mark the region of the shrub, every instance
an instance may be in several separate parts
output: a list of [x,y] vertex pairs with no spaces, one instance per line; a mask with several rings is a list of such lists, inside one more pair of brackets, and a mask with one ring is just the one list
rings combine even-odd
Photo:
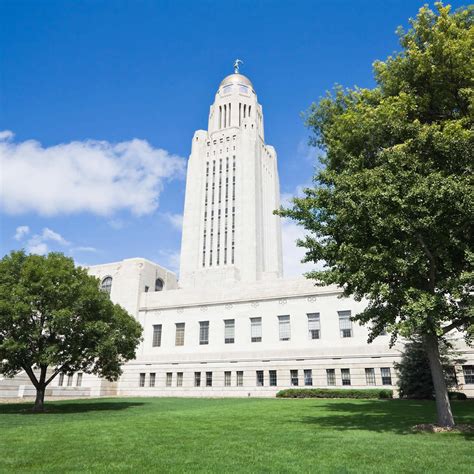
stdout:
[[[393,364],[398,373],[398,380],[399,394],[400,398],[415,399],[434,399],[434,387],[428,357],[423,344],[419,338],[414,338],[406,343],[402,357],[400,362]],[[453,375],[452,370],[454,365],[463,361],[453,359],[453,354],[449,344],[445,342],[441,342],[439,347],[440,351],[440,357],[446,382],[448,389],[457,389],[457,384],[456,379]]]
[[286,389],[278,392],[276,396],[280,398],[341,398],[364,399],[386,399],[393,398],[393,391],[386,389]]
[[467,400],[467,397],[465,393],[459,392],[448,392],[449,398],[451,400]]

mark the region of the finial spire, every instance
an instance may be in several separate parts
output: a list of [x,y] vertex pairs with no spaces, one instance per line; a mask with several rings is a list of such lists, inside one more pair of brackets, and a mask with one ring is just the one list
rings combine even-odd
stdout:
[[235,74],[239,74],[239,65],[244,63],[243,62],[243,61],[239,59],[236,59],[234,63],[234,72]]

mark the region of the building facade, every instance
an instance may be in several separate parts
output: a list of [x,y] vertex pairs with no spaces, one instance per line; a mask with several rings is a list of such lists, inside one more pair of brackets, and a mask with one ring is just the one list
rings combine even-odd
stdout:
[[[274,396],[278,390],[291,387],[396,388],[396,374],[392,365],[401,358],[402,344],[389,348],[389,335],[382,335],[368,345],[368,329],[351,321],[351,317],[364,309],[364,303],[341,297],[340,287],[318,287],[305,278],[283,279],[280,218],[272,213],[278,208],[280,195],[276,151],[265,143],[263,111],[250,80],[236,71],[221,82],[209,113],[208,130],[195,131],[188,163],[181,254],[180,277],[155,263],[139,258],[90,267],[89,272],[100,279],[102,289],[110,293],[110,298],[135,316],[144,328],[143,341],[138,349],[136,359],[125,364],[120,380],[113,384],[85,374],[59,377],[50,389],[51,394],[182,396]],[[455,368],[461,390],[474,397],[474,352],[463,345],[460,338],[455,343],[465,359],[463,365]],[[25,380],[22,393],[30,393],[32,389]]]

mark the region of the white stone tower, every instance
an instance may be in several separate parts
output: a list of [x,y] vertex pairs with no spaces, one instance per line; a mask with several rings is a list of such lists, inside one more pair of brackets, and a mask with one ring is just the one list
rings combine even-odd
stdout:
[[282,259],[280,218],[272,213],[279,207],[279,184],[276,153],[273,147],[265,144],[262,106],[258,102],[251,80],[238,72],[240,60],[236,60],[233,73],[221,82],[209,114],[208,131],[200,130],[195,132],[192,143],[192,149],[188,164],[181,253],[180,287],[189,288],[221,284],[226,285],[235,283],[278,278],[282,277]]

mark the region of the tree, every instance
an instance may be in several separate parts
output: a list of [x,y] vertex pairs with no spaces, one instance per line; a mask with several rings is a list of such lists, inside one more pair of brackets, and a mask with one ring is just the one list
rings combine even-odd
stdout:
[[[429,360],[423,343],[420,339],[416,337],[405,344],[403,353],[400,362],[394,364],[398,374],[398,380],[399,394],[401,398],[420,399],[432,399],[434,396],[434,387],[431,373]],[[445,343],[441,343],[439,348],[441,361],[446,382],[447,388],[450,389],[457,386],[456,378],[452,372],[455,362],[450,351],[450,346]]]
[[374,64],[376,86],[372,89],[344,89],[339,87],[311,107],[306,115],[306,124],[313,132],[311,143],[323,150],[322,168],[314,178],[314,187],[306,189],[303,197],[294,199],[291,208],[279,210],[280,215],[296,219],[309,234],[297,244],[306,248],[305,262],[325,262],[324,270],[306,274],[321,284],[339,284],[345,295],[368,300],[368,307],[353,318],[362,323],[371,323],[369,343],[386,328],[390,330],[392,345],[399,336],[420,335],[428,355],[435,390],[439,425],[452,426],[454,422],[439,354],[439,339],[454,328],[463,331],[472,323],[473,269],[472,229],[473,211],[474,91],[473,86],[474,10],[471,6],[451,14],[450,7],[437,3],[435,12],[423,6],[407,32],[399,31],[402,52]]
[[120,376],[122,363],[135,357],[135,350],[141,338],[142,329],[139,323],[121,307],[112,303],[107,294],[99,290],[98,279],[88,275],[85,269],[74,266],[73,260],[59,253],[51,253],[46,256],[27,255],[22,251],[11,253],[0,260],[0,373],[13,377],[24,369],[36,389],[35,411],[43,411],[45,390],[48,385],[60,372],[71,374],[77,371],[94,374],[112,381]]

